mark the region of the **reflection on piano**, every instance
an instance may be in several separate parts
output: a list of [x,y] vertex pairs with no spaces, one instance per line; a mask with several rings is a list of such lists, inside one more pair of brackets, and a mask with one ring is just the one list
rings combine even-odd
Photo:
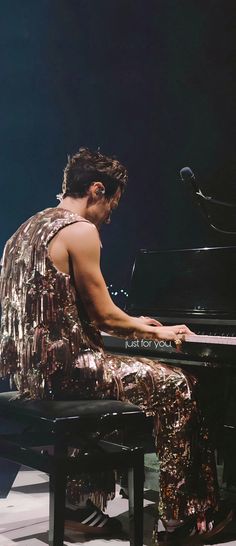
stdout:
[[236,247],[220,247],[167,251],[156,251],[140,250],[135,260],[126,310],[130,315],[154,317],[165,325],[185,324],[199,336],[186,336],[185,342],[178,349],[170,342],[150,340],[127,340],[103,333],[104,346],[108,352],[124,353],[157,359],[168,364],[182,367],[200,377],[200,385],[203,385],[202,394],[203,406],[210,415],[210,420],[215,427],[214,433],[218,447],[224,442],[225,480],[236,485],[236,475],[232,460],[232,449],[236,450],[236,407],[235,396],[236,378],[234,374],[236,370]]

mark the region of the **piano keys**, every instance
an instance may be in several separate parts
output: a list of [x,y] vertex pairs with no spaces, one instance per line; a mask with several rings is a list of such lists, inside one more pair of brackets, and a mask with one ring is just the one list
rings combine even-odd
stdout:
[[210,344],[217,345],[230,345],[235,346],[236,344],[236,338],[234,335],[233,337],[223,336],[215,335],[217,336],[203,335],[196,335],[198,336],[192,335],[186,335],[185,338],[185,342],[188,343]]
[[108,352],[114,352],[118,354],[126,353],[134,356],[134,355],[156,359],[173,365],[190,366],[197,366],[213,368],[225,366],[223,368],[236,368],[236,337],[197,335],[191,336],[186,336],[184,341],[180,347],[176,348],[175,344],[169,341],[161,341],[146,339],[136,340],[128,339],[124,339],[102,332],[102,335],[105,348]]

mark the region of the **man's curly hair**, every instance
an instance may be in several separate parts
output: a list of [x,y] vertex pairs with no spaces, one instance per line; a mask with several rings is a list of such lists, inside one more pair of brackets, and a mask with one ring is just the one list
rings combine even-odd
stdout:
[[93,182],[99,181],[103,183],[105,190],[105,198],[111,198],[115,193],[119,187],[123,193],[128,180],[128,174],[126,169],[116,158],[107,156],[100,153],[100,151],[91,151],[87,148],[81,147],[77,153],[70,157],[64,171],[64,177],[62,186],[63,198],[67,196],[77,197],[82,197],[86,195],[89,187]]

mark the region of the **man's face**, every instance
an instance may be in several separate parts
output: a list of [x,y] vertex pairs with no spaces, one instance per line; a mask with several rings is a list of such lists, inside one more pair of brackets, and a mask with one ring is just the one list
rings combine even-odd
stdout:
[[90,210],[91,215],[90,219],[97,226],[98,230],[104,222],[108,224],[111,222],[111,215],[113,211],[117,208],[121,195],[121,191],[119,187],[115,194],[109,199],[102,195],[97,202]]

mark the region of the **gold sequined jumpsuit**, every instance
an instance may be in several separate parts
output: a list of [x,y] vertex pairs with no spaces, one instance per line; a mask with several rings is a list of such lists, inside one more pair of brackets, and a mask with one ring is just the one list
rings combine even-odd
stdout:
[[[7,242],[3,254],[0,289],[2,312],[0,350],[0,368],[2,376],[12,373],[20,393],[33,399],[42,398],[50,399],[61,397],[65,399],[72,394],[77,398],[115,398],[132,402],[138,405],[154,417],[156,447],[160,462],[160,496],[159,511],[164,521],[172,518],[181,520],[192,513],[205,511],[208,506],[215,507],[218,495],[214,458],[209,445],[207,430],[204,426],[193,395],[193,381],[179,369],[168,367],[161,363],[143,358],[110,355],[104,351],[100,332],[91,324],[75,287],[72,268],[70,275],[58,271],[51,261],[47,248],[50,241],[62,228],[76,222],[88,221],[78,215],[60,208],[49,208],[35,215],[25,222]],[[95,478],[78,482],[74,480],[68,480],[68,497],[70,502],[75,503],[79,501],[81,493],[96,490],[96,498],[107,496],[108,492]]]

